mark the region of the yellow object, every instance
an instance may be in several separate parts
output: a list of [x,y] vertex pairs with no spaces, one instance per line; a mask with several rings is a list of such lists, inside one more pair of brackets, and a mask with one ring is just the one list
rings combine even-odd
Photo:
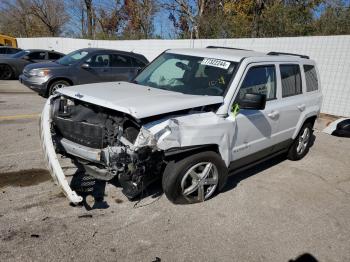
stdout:
[[223,76],[220,76],[219,80],[219,84],[225,85],[223,84],[225,84],[225,80]]
[[239,105],[237,104],[239,103],[234,103],[236,104],[233,104],[231,111],[234,117],[236,117],[238,113],[238,112],[240,109]]
[[10,37],[11,36],[1,35],[0,33],[0,46],[7,46],[14,47],[18,47],[16,38]]
[[38,113],[34,114],[24,114],[20,115],[4,116],[0,116],[0,121],[11,120],[26,119],[39,118],[40,116],[40,114]]

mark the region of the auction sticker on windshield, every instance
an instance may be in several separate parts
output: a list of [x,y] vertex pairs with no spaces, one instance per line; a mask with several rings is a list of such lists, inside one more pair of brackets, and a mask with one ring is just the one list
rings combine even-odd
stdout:
[[201,63],[202,65],[206,65],[210,66],[217,67],[225,69],[228,69],[230,65],[230,62],[225,61],[217,59],[211,58],[204,58],[202,62]]

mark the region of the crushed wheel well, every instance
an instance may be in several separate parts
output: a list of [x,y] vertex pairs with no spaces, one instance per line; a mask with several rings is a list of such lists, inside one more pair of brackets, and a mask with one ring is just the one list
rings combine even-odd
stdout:
[[197,153],[204,151],[212,151],[219,154],[220,156],[218,145],[214,144],[210,144],[206,145],[201,145],[188,147],[178,148],[172,148],[165,151],[165,161],[169,161],[173,160],[178,161],[184,158]]
[[311,123],[313,127],[315,122],[317,118],[317,116],[315,115],[313,116],[312,116],[308,118],[304,121],[304,125],[306,123]]

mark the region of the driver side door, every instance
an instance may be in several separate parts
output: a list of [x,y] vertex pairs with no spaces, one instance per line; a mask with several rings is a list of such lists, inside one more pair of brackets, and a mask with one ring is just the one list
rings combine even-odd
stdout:
[[[247,93],[256,93],[266,95],[266,104],[265,109],[261,110],[249,109],[240,109],[237,115],[233,121],[236,121],[236,126],[234,142],[234,146],[232,150],[232,157],[233,161],[231,168],[238,168],[260,159],[268,155],[272,152],[276,133],[279,115],[277,110],[278,106],[277,82],[276,65],[272,63],[253,63],[248,66],[240,83],[239,91],[236,97],[235,101],[237,101]],[[230,118],[234,118],[231,114]]]

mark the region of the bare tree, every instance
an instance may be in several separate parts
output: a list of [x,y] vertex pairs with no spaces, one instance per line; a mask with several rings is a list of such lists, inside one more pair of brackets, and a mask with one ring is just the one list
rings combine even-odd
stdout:
[[87,36],[90,38],[94,37],[93,36],[93,32],[94,24],[93,19],[94,21],[94,11],[93,4],[92,0],[84,0],[85,5],[86,9],[87,19]]
[[96,32],[100,37],[102,32],[102,39],[103,38],[115,38],[118,34],[122,26],[122,24],[125,19],[125,15],[123,11],[123,6],[120,2],[122,1],[116,0],[114,6],[109,6],[107,7],[101,6],[97,8],[96,17],[96,21],[98,24],[98,28],[101,32],[101,33]]
[[[41,36],[52,36],[54,31],[54,35],[58,35],[60,33],[67,18],[64,15],[64,9],[56,10],[50,7],[55,4],[53,0],[45,0],[50,8],[46,8],[46,4],[42,6],[43,10],[37,11],[38,7],[37,4],[41,4],[45,1],[43,0],[41,2],[32,0],[3,0],[0,11],[0,16],[1,18],[0,23],[1,31],[10,35],[26,37]],[[58,23],[55,22],[59,15],[60,19]],[[33,12],[35,9],[35,15]]]
[[153,19],[158,7],[155,0],[124,0],[124,9],[126,21],[126,26],[124,29],[124,36],[127,38],[137,39],[142,38],[150,38],[153,33]]
[[65,10],[64,2],[53,0],[32,0],[31,6],[29,10],[30,14],[39,19],[46,27],[51,36],[59,36],[62,31],[63,26],[64,26],[69,18]]
[[[179,17],[179,21],[178,25],[184,28],[188,27],[192,36],[194,35],[195,39],[200,37],[199,31],[200,32],[201,21],[205,8],[207,0],[197,0],[193,1],[189,0],[175,0],[169,3],[165,1],[162,5],[163,7],[171,12],[175,13]],[[175,15],[173,15],[169,18],[174,21]]]

